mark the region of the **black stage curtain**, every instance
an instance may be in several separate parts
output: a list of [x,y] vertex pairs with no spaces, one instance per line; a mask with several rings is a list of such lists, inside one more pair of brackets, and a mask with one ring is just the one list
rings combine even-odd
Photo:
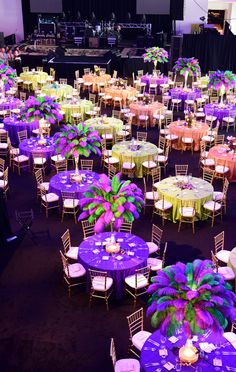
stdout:
[[201,70],[205,73],[211,70],[231,70],[236,73],[236,36],[231,35],[225,36],[210,34],[191,35],[185,34],[183,40],[183,57],[195,57],[199,59]]

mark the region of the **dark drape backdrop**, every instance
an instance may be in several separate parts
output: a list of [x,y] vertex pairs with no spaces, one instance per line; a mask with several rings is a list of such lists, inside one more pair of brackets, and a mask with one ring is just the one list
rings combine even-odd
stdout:
[[195,57],[199,59],[201,70],[206,73],[210,70],[218,70],[216,69],[225,70],[231,70],[236,73],[236,36],[231,35],[225,36],[211,34],[189,35],[185,34],[183,40],[183,57]]
[[[131,13],[131,22],[140,22],[142,18],[142,15],[136,15],[136,0],[62,0],[63,6],[63,11],[68,14],[69,11],[72,20],[76,19],[78,10],[80,12],[82,19],[91,19],[91,13],[94,12],[98,20],[109,20],[111,13],[114,12],[118,22],[127,21],[127,13]],[[161,32],[161,31],[170,34],[171,30],[171,17],[168,15],[147,15],[146,18],[147,23],[152,23],[152,33]],[[25,36],[32,32],[35,25],[37,25],[37,15],[33,13],[30,13],[30,0],[22,0],[23,17]]]

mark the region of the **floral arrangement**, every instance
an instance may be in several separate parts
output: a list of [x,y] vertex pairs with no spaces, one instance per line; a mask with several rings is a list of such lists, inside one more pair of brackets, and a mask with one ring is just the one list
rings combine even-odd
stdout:
[[187,190],[192,190],[194,187],[191,183],[183,181],[179,181],[175,183],[175,186],[181,189],[182,190],[189,189]]
[[100,76],[100,67],[96,65],[94,65],[94,73],[95,75]]
[[9,66],[5,64],[4,63],[1,59],[0,61],[0,78],[4,84],[6,90],[13,86],[16,82],[17,74],[16,75],[16,70],[13,69]]
[[195,118],[195,116],[193,112],[189,111],[188,111],[186,112],[185,113],[185,122],[189,128],[190,127],[193,125]]
[[193,76],[199,76],[201,71],[198,59],[194,58],[195,57],[187,58],[180,57],[176,62],[173,68],[174,70],[184,76],[188,75]]
[[25,105],[22,107],[21,112],[22,118],[27,120],[28,121],[38,120],[42,119],[47,120],[50,124],[54,124],[57,120],[61,120],[62,119],[62,115],[60,113],[60,107],[58,103],[51,97],[45,96],[39,96],[37,97],[31,96],[25,101]]
[[77,125],[70,125],[64,126],[63,131],[56,133],[54,137],[55,141],[56,148],[56,152],[61,154],[67,158],[71,156],[78,157],[81,155],[88,157],[92,152],[96,154],[101,155],[100,148],[101,139],[97,131],[95,131],[90,127],[82,122]]
[[157,276],[152,279],[152,283],[148,289],[148,293],[151,294],[147,315],[152,315],[151,321],[154,327],[160,327],[161,333],[169,336],[174,334],[177,329],[182,328],[184,332],[189,338],[196,334],[204,334],[209,328],[216,334],[222,334],[228,323],[227,319],[233,322],[236,320],[236,307],[235,309],[236,296],[231,290],[231,285],[224,281],[223,277],[215,271],[212,262],[208,260],[195,260],[194,262],[185,264],[180,262],[172,266],[169,266],[157,272]]
[[235,85],[236,79],[236,75],[231,72],[233,71],[227,71],[229,70],[223,71],[218,70],[213,73],[210,74],[209,79],[209,83],[208,87],[217,90],[218,92],[222,87],[224,91],[229,89]]
[[156,47],[151,47],[146,49],[146,53],[143,54],[144,62],[154,62],[156,68],[156,66],[157,62],[161,63],[168,62],[168,53],[164,48]]
[[231,151],[232,149],[235,153],[236,151],[236,137],[231,136],[227,136],[227,143]]
[[92,223],[96,221],[94,231],[97,233],[102,232],[106,226],[112,225],[118,231],[123,221],[131,222],[138,218],[144,204],[144,199],[142,190],[129,180],[125,181],[120,181],[120,174],[115,175],[111,180],[104,174],[102,174],[99,182],[95,185],[90,187],[90,191],[84,193],[85,198],[80,200],[80,205],[83,210],[79,218],[79,220],[86,218]]
[[119,78],[115,81],[114,86],[122,88],[125,88],[126,84],[127,86],[127,81],[123,79]]

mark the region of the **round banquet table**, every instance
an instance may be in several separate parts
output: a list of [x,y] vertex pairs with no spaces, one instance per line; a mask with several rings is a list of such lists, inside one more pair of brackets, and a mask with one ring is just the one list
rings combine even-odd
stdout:
[[24,81],[28,81],[32,82],[33,88],[33,89],[37,89],[38,85],[38,83],[45,84],[46,84],[47,78],[48,78],[48,74],[46,72],[40,71],[30,71],[28,72],[23,72],[20,74],[20,78]]
[[71,122],[71,114],[77,113],[81,113],[82,115],[82,120],[86,119],[85,118],[85,114],[87,111],[91,111],[93,108],[93,104],[91,101],[87,100],[84,100],[86,99],[75,102],[61,102],[60,107],[61,105],[61,109],[65,112],[65,116],[66,122]]
[[[178,177],[169,177],[164,179],[157,184],[157,190],[160,196],[160,199],[163,195],[165,200],[171,202],[173,206],[172,211],[172,221],[175,222],[179,219],[180,215],[179,210],[181,205],[186,206],[193,202],[195,203],[196,213],[196,219],[203,219],[202,212],[202,205],[207,201],[212,199],[213,195],[213,186],[209,183],[200,178],[190,177],[176,176]],[[183,190],[176,185],[176,183],[181,181],[188,182],[193,186],[193,190],[185,189]]]
[[7,97],[0,99],[0,110],[6,110],[19,109],[22,105],[23,104],[22,101],[17,98],[11,97]]
[[[144,372],[163,372],[169,370],[175,370],[176,360],[178,356],[179,350],[186,342],[186,337],[184,333],[175,335],[171,337],[164,339],[165,342],[161,343],[161,335],[159,330],[157,330],[147,339],[142,348],[140,358],[141,370]],[[223,337],[218,337],[210,333],[209,336],[205,338],[201,335],[195,336],[197,341],[193,341],[193,345],[200,351],[200,343],[206,342],[209,344],[217,345],[218,348],[209,353],[205,352],[203,358],[199,357],[198,361],[191,366],[182,366],[181,371],[193,371],[197,366],[202,367],[202,372],[208,371],[209,372],[227,372],[227,367],[236,367],[236,356],[234,347]],[[222,361],[222,367],[217,367],[213,364],[215,358]],[[164,349],[167,350],[167,355],[163,358],[159,353],[160,349]],[[170,366],[165,364],[169,362],[172,364],[173,368],[166,368]]]
[[214,109],[213,115],[217,117],[221,124],[223,117],[227,117],[229,115],[229,111],[234,110],[236,110],[236,106],[231,104],[224,104],[224,107],[220,107],[219,104],[215,103],[209,103],[211,104],[206,104],[204,107],[204,111],[206,111],[210,109]]
[[132,160],[135,164],[135,177],[139,178],[143,177],[142,164],[143,162],[153,158],[158,154],[158,150],[157,146],[149,142],[140,141],[136,141],[136,145],[138,146],[138,150],[131,150],[132,141],[123,141],[115,144],[112,148],[112,156],[118,159],[122,157],[122,161],[130,161],[130,160],[132,156]]
[[107,74],[103,74],[99,76],[98,76],[95,74],[87,74],[83,75],[83,77],[84,82],[94,83],[93,84],[93,89],[94,91],[97,90],[97,84],[101,83],[105,85],[107,85],[108,81],[112,80],[111,79],[111,75]]
[[41,90],[42,94],[47,94],[45,95],[51,96],[58,97],[58,99],[62,101],[66,95],[72,95],[73,91],[73,87],[69,85],[65,84],[59,84],[55,83],[53,84],[45,85]]
[[[128,233],[120,232],[115,232],[114,234],[117,242],[119,242],[122,252],[110,255],[105,250],[105,245],[111,236],[111,232],[104,232],[90,237],[82,242],[79,247],[78,260],[87,270],[90,268],[92,269],[106,271],[108,275],[113,278],[113,282],[115,295],[116,298],[122,298],[124,291],[124,281],[126,277],[135,273],[135,270],[146,266],[149,252],[148,247],[145,241],[139,237]],[[89,276],[88,281],[89,283]]]
[[55,154],[55,150],[54,139],[51,137],[45,137],[47,141],[46,145],[39,145],[38,142],[39,138],[34,138],[32,137],[30,138],[22,141],[19,145],[20,155],[25,155],[29,157],[31,162],[31,167],[32,165],[32,153],[43,153],[45,156],[47,161],[47,165],[48,169],[50,169],[51,163],[50,158]]
[[116,118],[110,117],[98,117],[96,118],[91,118],[85,121],[86,125],[87,124],[94,129],[98,131],[99,135],[102,135],[105,131],[107,129],[112,129],[113,131],[114,136],[116,132],[122,130],[123,124],[122,120]]
[[3,122],[4,124],[4,129],[7,130],[11,141],[11,145],[18,146],[19,142],[18,136],[18,132],[23,130],[27,130],[28,137],[30,137],[32,132],[32,130],[39,128],[39,124],[38,120],[33,121],[29,122],[19,120],[15,117],[14,116],[10,117],[6,117]]
[[189,94],[194,94],[196,95],[196,99],[201,97],[201,91],[197,89],[189,89],[185,90],[184,88],[172,88],[174,89],[170,89],[170,92],[171,96],[177,94],[179,95],[179,99],[180,99],[184,102],[188,97]]
[[181,138],[184,137],[189,137],[193,138],[194,142],[194,151],[198,151],[200,147],[200,140],[202,136],[206,135],[209,128],[209,126],[205,123],[199,122],[195,122],[192,127],[187,127],[184,120],[177,120],[179,121],[172,122],[169,127],[169,130],[171,134],[175,134],[179,137],[179,141],[178,142],[174,141],[173,140],[172,147],[179,150],[182,149],[181,142]]
[[88,191],[89,187],[93,184],[99,181],[100,176],[96,173],[91,171],[79,170],[79,174],[83,176],[83,181],[80,183],[75,182],[71,182],[70,177],[71,173],[72,175],[76,171],[73,170],[69,171],[64,171],[57,174],[50,179],[49,190],[49,192],[53,192],[56,193],[60,198],[61,196],[61,192],[67,192],[65,191],[71,192],[75,192],[78,199],[82,198],[84,192]]
[[228,266],[230,266],[233,270],[236,275],[236,247],[232,249],[230,254],[229,259]]
[[141,82],[146,83],[146,92],[150,91],[149,90],[149,85],[151,80],[151,83],[157,84],[158,89],[158,93],[160,93],[160,84],[168,84],[168,77],[160,75],[158,76],[150,75],[146,74],[141,77]]
[[118,97],[122,99],[123,101],[124,104],[126,100],[126,99],[130,99],[134,97],[138,94],[138,92],[135,88],[128,86],[126,88],[111,86],[113,87],[109,87],[105,88],[105,94],[109,95],[113,98]]
[[163,109],[164,105],[162,103],[158,102],[154,102],[150,104],[144,104],[140,101],[136,102],[138,103],[131,103],[129,107],[130,107],[130,111],[136,115],[136,117],[141,114],[148,115],[149,119],[150,125],[153,125],[153,115]]
[[229,167],[229,172],[227,176],[228,180],[231,182],[236,182],[236,153],[229,149],[228,145],[224,144],[225,145],[218,145],[214,146],[209,150],[208,157],[215,160],[216,165],[221,165],[225,163],[226,166]]

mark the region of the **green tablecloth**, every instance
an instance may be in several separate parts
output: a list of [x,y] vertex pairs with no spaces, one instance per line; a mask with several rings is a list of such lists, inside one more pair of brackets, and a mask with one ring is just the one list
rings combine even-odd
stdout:
[[49,96],[55,96],[57,97],[62,101],[66,95],[72,95],[73,91],[73,87],[69,85],[63,84],[48,84],[50,85],[45,85],[41,90],[43,94],[45,94]]
[[[189,206],[189,203],[195,203],[196,213],[196,219],[203,219],[202,214],[202,205],[207,201],[212,199],[213,193],[213,186],[209,183],[199,178],[192,177],[192,178],[177,176],[179,177],[170,177],[166,178],[158,183],[157,189],[160,197],[164,196],[165,200],[170,202],[173,204],[172,215],[172,221],[175,222],[180,218],[179,208],[181,207],[181,201],[183,206]],[[185,189],[183,190],[175,185],[180,181],[188,182],[193,185],[193,190]]]
[[86,119],[85,118],[85,112],[89,111],[93,109],[93,103],[90,101],[86,100],[82,100],[75,103],[62,102],[61,105],[60,103],[61,108],[65,113],[66,122],[71,122],[71,114],[76,113],[81,113],[82,115],[82,120]]
[[135,164],[135,177],[139,178],[143,177],[142,164],[145,160],[152,159],[157,155],[158,151],[157,146],[151,143],[147,142],[136,141],[136,144],[141,147],[138,150],[134,151],[130,150],[131,145],[131,141],[125,141],[115,144],[112,148],[112,156],[113,156],[123,161],[127,160],[129,162],[132,156],[132,160]]
[[228,265],[228,266],[232,268],[235,274],[236,274],[236,247],[234,248],[233,248],[230,254]]
[[123,124],[122,120],[115,118],[111,117],[101,118],[103,117],[99,117],[95,118],[87,119],[85,123],[97,130],[99,134],[100,135],[104,133],[106,129],[113,129],[114,135],[116,134],[114,133],[122,129],[123,125]]
[[28,81],[32,82],[33,88],[33,89],[37,89],[38,85],[38,83],[43,84],[45,84],[47,80],[48,76],[49,75],[45,72],[41,71],[30,71],[28,72],[23,72],[20,74],[20,78],[24,81]]

